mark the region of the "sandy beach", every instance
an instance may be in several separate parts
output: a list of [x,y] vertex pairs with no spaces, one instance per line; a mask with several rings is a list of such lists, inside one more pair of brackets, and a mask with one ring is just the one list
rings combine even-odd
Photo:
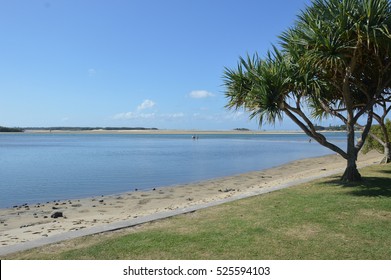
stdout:
[[[165,187],[157,187],[150,191],[137,191],[107,196],[91,197],[78,200],[46,201],[31,205],[19,205],[6,209],[0,209],[0,250],[14,245],[47,238],[68,232],[75,232],[104,225],[108,225],[124,221],[130,221],[158,213],[207,204],[216,201],[224,201],[258,194],[260,190],[265,190],[286,184],[296,184],[308,179],[313,179],[337,173],[342,173],[345,167],[345,161],[339,155],[330,155],[322,157],[299,160],[274,168],[189,184]],[[383,156],[375,151],[365,155],[359,155],[358,168],[378,163]]]

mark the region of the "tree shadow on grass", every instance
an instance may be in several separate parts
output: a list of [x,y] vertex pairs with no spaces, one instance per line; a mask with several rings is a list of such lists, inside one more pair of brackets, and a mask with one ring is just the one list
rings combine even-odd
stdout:
[[391,170],[381,170],[377,172],[388,174],[391,174]]
[[[351,190],[349,194],[357,196],[378,197],[391,197],[391,178],[379,177],[363,177],[363,179],[361,182],[353,183],[344,183],[338,178],[334,178],[326,182],[326,184],[335,185],[340,186],[344,188],[348,188]],[[391,171],[381,171],[387,173],[391,173]]]

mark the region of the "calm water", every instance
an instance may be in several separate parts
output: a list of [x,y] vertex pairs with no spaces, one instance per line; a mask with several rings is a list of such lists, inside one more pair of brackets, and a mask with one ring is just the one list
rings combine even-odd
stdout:
[[[201,135],[199,140],[192,140],[190,135],[135,135],[47,134],[0,134],[0,208],[27,203],[44,202],[52,200],[77,198],[118,193],[140,189],[151,189],[151,188],[191,182],[273,167],[293,160],[330,154],[329,150],[313,142],[309,143],[306,135]],[[329,134],[335,143],[342,145],[345,138],[343,134]]]

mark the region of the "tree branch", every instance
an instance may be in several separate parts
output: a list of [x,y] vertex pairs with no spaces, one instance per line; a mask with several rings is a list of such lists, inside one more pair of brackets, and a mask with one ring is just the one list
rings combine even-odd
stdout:
[[[332,115],[340,119],[346,124],[347,120],[343,115],[339,113],[339,110],[333,109],[327,106],[327,104],[325,104],[323,100],[320,100],[320,105],[321,105],[323,110]],[[345,108],[344,110],[346,110]]]
[[325,147],[339,154],[344,158],[347,159],[348,157],[347,153],[337,146],[327,141],[327,140],[325,136],[321,134],[316,132],[314,133],[301,121],[296,117],[292,111],[291,111],[286,107],[283,108],[284,113],[300,127],[306,134],[307,135],[312,138],[320,144]]
[[359,151],[360,151],[364,144],[370,130],[372,124],[373,116],[372,111],[368,113],[367,122],[361,135],[361,137],[357,143],[355,147],[357,155]]

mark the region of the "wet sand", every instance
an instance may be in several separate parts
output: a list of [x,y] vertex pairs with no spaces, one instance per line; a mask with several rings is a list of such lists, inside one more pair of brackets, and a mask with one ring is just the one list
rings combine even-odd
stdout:
[[[302,180],[326,176],[338,172],[342,173],[347,162],[337,155],[330,155],[322,157],[299,160],[277,167],[265,170],[246,173],[233,176],[220,178],[189,184],[158,188],[148,191],[136,191],[113,195],[86,198],[78,200],[71,200],[44,202],[30,205],[20,205],[5,209],[0,209],[0,250],[9,246],[46,238],[60,234],[82,230],[125,221],[129,221],[155,214],[219,201],[230,200],[256,194],[260,190],[264,190],[285,184],[298,183]],[[372,152],[366,155],[359,155],[358,168],[377,163],[381,160],[382,155],[376,152]]]

